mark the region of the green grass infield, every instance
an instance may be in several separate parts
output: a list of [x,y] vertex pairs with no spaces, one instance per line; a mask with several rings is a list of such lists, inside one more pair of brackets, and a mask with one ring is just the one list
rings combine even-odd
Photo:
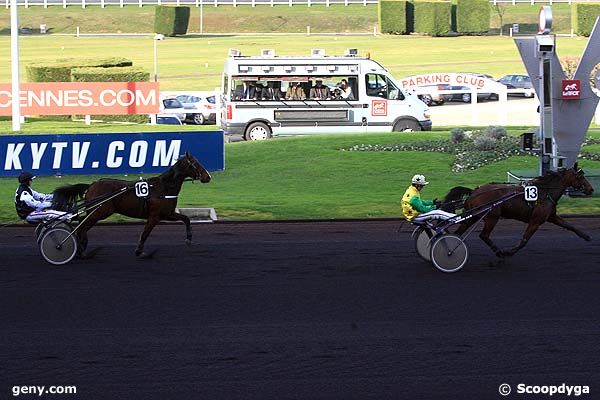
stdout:
[[[301,219],[378,218],[400,217],[400,199],[414,173],[423,173],[431,183],[423,191],[423,198],[442,198],[450,188],[459,185],[473,187],[490,182],[504,182],[508,170],[538,169],[538,158],[530,156],[517,156],[467,172],[452,173],[450,167],[454,155],[431,152],[372,152],[344,151],[340,149],[363,144],[390,144],[420,140],[448,138],[448,130],[436,130],[432,132],[410,133],[330,135],[281,138],[262,142],[240,142],[226,144],[226,168],[224,172],[214,173],[212,183],[185,183],[179,199],[179,207],[215,207],[220,220],[278,220]],[[559,212],[563,214],[600,214],[600,196],[589,198],[573,198],[563,197],[559,204]],[[14,192],[18,184],[15,178],[0,178],[0,221],[5,222],[17,220],[14,208]],[[59,185],[83,182],[90,183],[100,176],[68,176],[63,178],[41,177],[35,181],[34,189],[43,192],[50,192]],[[579,164],[585,169],[600,169],[600,162],[582,160]],[[519,134],[523,129],[513,129],[510,134]],[[137,175],[123,178],[137,179]],[[600,137],[595,131],[592,137]]]

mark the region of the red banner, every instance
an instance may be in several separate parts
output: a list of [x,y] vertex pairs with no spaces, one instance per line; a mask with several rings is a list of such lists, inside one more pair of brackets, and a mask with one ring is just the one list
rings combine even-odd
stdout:
[[[48,82],[44,83],[21,83],[19,99],[21,115],[107,115],[140,114],[155,114],[159,112],[159,84],[154,82]],[[0,84],[0,115],[12,115],[12,93],[10,84]]]

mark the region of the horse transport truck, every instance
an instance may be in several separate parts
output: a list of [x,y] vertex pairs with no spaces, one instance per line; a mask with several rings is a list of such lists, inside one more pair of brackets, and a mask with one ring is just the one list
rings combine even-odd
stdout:
[[225,64],[221,88],[221,126],[226,134],[242,135],[246,140],[263,140],[275,136],[319,133],[392,132],[431,130],[432,125],[428,106],[411,91],[403,89],[383,66],[369,57],[359,57],[355,49],[346,50],[346,56],[326,56],[322,50],[313,50],[311,56],[275,56],[273,50],[263,50],[261,56],[243,56],[239,51],[231,49]]

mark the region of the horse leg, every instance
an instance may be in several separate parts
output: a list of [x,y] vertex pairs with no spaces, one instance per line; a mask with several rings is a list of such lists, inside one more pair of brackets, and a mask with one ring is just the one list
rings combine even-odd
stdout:
[[507,256],[511,256],[515,254],[515,253],[526,245],[528,241],[538,229],[541,223],[534,222],[530,222],[527,227],[519,244],[511,249],[503,252],[503,255]]
[[484,226],[479,236],[483,242],[487,244],[494,253],[499,257],[503,257],[504,255],[500,248],[490,239],[491,232],[492,232],[499,220],[498,216],[492,214],[488,214],[484,219]]
[[591,241],[592,237],[585,233],[586,232],[581,231],[568,223],[561,217],[555,214],[548,218],[548,221],[553,223],[563,228],[573,232],[578,236],[587,241]]
[[166,220],[171,221],[180,221],[184,223],[186,228],[186,239],[185,241],[186,245],[190,246],[191,244],[192,236],[192,232],[191,225],[189,217],[186,216],[182,214],[173,212],[173,214],[165,218]]
[[160,219],[157,217],[150,217],[147,221],[144,230],[141,235],[139,240],[138,245],[135,251],[135,255],[138,256],[143,256],[144,254],[143,250],[144,244],[154,227],[159,221]]

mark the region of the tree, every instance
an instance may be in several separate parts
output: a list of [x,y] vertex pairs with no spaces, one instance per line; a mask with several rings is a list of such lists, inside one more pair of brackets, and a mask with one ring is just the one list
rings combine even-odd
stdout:
[[507,6],[503,4],[497,3],[493,6],[493,7],[497,14],[499,18],[500,22],[500,36],[503,36],[503,18],[505,13],[507,9]]

